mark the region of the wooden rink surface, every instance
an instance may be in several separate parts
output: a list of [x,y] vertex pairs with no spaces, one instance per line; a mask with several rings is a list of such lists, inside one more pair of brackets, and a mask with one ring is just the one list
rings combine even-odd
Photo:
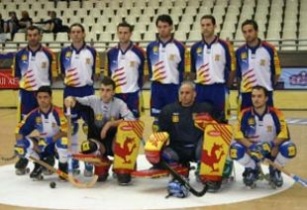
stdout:
[[[208,210],[217,210],[226,209],[233,210],[246,209],[253,210],[268,209],[272,210],[277,209],[281,209],[302,210],[307,208],[307,189],[295,183],[291,188],[281,193],[260,199],[232,204],[224,205],[200,207],[196,208],[184,208],[191,210],[205,209]],[[287,170],[304,178],[307,178],[307,136],[306,125],[289,125],[292,140],[297,144],[297,155],[294,159],[290,161],[286,167]],[[14,131],[16,124],[17,117],[16,116],[16,109],[6,109],[2,108],[0,111],[0,154],[7,156],[12,154],[14,142]],[[286,118],[307,118],[307,114],[306,91],[292,94],[288,91],[283,92],[279,91],[278,96],[278,100],[275,99],[279,107],[288,109],[291,108],[297,108],[306,109],[303,111],[284,111]],[[4,105],[7,106],[7,103],[15,103],[16,99],[14,95],[0,91],[1,98],[0,107]],[[152,120],[147,111],[142,119],[145,123],[145,131],[144,136],[145,140],[150,134]],[[29,210],[34,208],[11,206],[0,204],[0,210],[23,210],[21,209]],[[61,105],[61,99],[57,96],[54,104]],[[0,161],[0,165],[7,164],[11,164],[15,161],[4,163]],[[12,179],[15,176],[13,168],[12,170]],[[237,176],[241,176],[241,174],[237,174]],[[217,192],[215,196],[219,196]]]

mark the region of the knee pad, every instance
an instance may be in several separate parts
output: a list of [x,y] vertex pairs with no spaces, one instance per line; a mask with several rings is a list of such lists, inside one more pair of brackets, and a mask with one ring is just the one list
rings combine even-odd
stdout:
[[35,146],[34,145],[32,141],[29,137],[25,137],[25,138],[18,140],[14,146],[14,152],[20,157],[26,157],[27,154],[29,149],[31,149]]
[[162,149],[164,146],[168,144],[169,136],[170,135],[166,132],[158,132],[152,134],[147,141],[144,148],[145,152],[145,155],[147,159],[150,163],[155,164],[159,163],[161,159],[161,155]]
[[85,140],[87,141],[83,141],[81,144],[81,152],[84,154],[91,154],[97,152],[97,151],[99,148],[99,147],[96,142],[89,140]]
[[56,141],[56,148],[67,149],[68,143],[68,139],[65,137],[62,138]]
[[241,144],[237,143],[233,143],[230,147],[230,158],[234,160],[238,160],[242,158],[243,158],[243,157],[246,152],[246,148]]
[[287,142],[284,142],[280,145],[279,150],[280,154],[285,157],[288,158],[293,158],[295,157],[297,152],[296,153],[297,149],[296,151],[296,146],[293,142],[289,141],[285,141]]

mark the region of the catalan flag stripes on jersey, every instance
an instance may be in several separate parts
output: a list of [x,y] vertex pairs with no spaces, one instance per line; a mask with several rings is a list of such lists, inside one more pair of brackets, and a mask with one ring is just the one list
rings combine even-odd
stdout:
[[31,51],[29,47],[26,47],[17,52],[15,56],[13,76],[20,79],[19,84],[20,88],[29,91],[36,91],[41,86],[47,86],[51,85],[52,73],[52,66],[53,56],[52,52],[48,49],[42,46],[41,45],[37,51]]
[[209,44],[204,41],[200,41],[194,44],[191,48],[191,72],[196,73],[196,79],[195,81],[197,84],[208,85],[219,83],[223,83],[227,82],[230,71],[235,71],[235,61],[232,46],[228,43],[216,37],[214,41]]
[[144,73],[144,69],[145,53],[142,49],[138,47],[131,42],[129,46],[126,51],[122,51],[119,46],[111,48],[107,54],[107,75],[112,77],[111,78],[115,81],[116,85],[115,93],[131,93],[140,90],[143,84],[142,83]]
[[98,67],[96,62],[97,60],[97,53],[95,49],[89,46],[84,43],[84,44],[79,50],[75,49],[72,45],[67,47],[63,48],[60,54],[60,62],[61,72],[64,76],[65,74],[64,83],[66,86],[77,87],[82,87],[88,85],[90,86],[93,85],[93,77]]
[[240,91],[243,93],[251,92],[252,88],[257,85],[263,86],[269,91],[273,91],[274,77],[281,74],[281,69],[279,60],[277,52],[273,46],[264,41],[260,40],[259,45],[255,47],[250,47],[246,44],[237,49],[236,53],[237,67],[237,77],[241,79],[241,84]]
[[176,40],[172,39],[164,44],[159,40],[151,42],[147,47],[147,58],[148,64],[149,74],[151,81],[155,81],[164,84],[175,84],[177,85],[181,83],[183,79],[185,60],[185,48],[183,44]]

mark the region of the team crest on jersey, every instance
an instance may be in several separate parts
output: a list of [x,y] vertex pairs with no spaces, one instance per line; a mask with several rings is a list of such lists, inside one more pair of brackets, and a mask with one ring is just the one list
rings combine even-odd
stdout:
[[29,57],[25,54],[23,55],[22,55],[21,59],[22,61],[26,61],[28,58]]
[[200,47],[198,47],[196,51],[197,54],[201,54],[202,52],[202,48]]
[[176,56],[175,54],[171,54],[169,57],[169,59],[170,61],[174,61]]
[[86,58],[86,64],[90,64],[91,60],[90,58]]
[[70,58],[72,54],[71,51],[67,51],[65,55],[66,58]]
[[179,113],[173,113],[172,116],[172,122],[174,123],[178,123],[179,121]]
[[158,52],[158,47],[156,46],[153,47],[153,52],[156,53]]
[[130,61],[130,67],[135,67],[136,66],[136,62],[134,61]]
[[42,122],[42,121],[41,117],[36,117],[35,121],[37,124],[41,124]]
[[265,66],[265,62],[266,63],[264,59],[261,59],[260,61],[260,65],[263,66]]
[[42,68],[46,68],[47,66],[47,62],[42,62],[41,67]]
[[255,125],[256,123],[254,117],[252,117],[248,119],[248,125]]
[[267,125],[267,132],[272,132],[273,128],[270,124],[268,127]]
[[54,128],[58,125],[56,123],[52,123],[52,128]]
[[241,54],[241,59],[243,60],[247,59],[247,54],[248,53],[244,52],[242,53]]
[[96,116],[95,114],[95,118],[97,121],[101,121],[103,119],[103,115],[101,114],[97,114]]
[[215,61],[220,61],[220,57],[222,57],[218,54],[216,54],[215,57]]

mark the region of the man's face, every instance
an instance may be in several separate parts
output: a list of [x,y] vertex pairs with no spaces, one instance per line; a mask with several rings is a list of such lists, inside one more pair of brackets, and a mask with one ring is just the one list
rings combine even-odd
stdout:
[[204,37],[204,38],[211,37],[215,34],[214,33],[216,26],[213,24],[211,19],[205,18],[201,20],[201,25],[202,33]]
[[167,38],[171,36],[172,27],[173,26],[169,25],[170,24],[166,22],[158,21],[157,25],[158,33],[160,38]]
[[38,104],[40,109],[45,109],[50,107],[52,102],[52,98],[48,93],[44,92],[39,92],[36,97],[37,99]]
[[85,35],[85,34],[79,26],[74,26],[73,28],[72,26],[70,33],[69,32],[70,39],[71,39],[73,43],[79,43],[84,41]]
[[120,43],[125,44],[129,43],[131,39],[132,33],[129,28],[130,27],[118,27],[117,31],[117,35]]
[[242,27],[242,32],[245,39],[247,43],[249,43],[255,41],[257,38],[258,40],[258,34],[256,30],[254,29],[253,25],[248,24]]
[[265,107],[268,99],[265,95],[264,91],[261,89],[253,89],[251,95],[252,99],[252,103],[255,109],[256,108],[261,108]]
[[34,29],[36,30],[27,30],[27,37],[28,45],[31,47],[35,47],[39,45],[42,37],[38,30]]
[[111,85],[106,85],[102,84],[101,87],[101,98],[103,102],[107,103],[111,101],[114,95],[114,93],[113,86]]
[[180,89],[179,92],[179,101],[180,101],[182,106],[186,107],[191,106],[194,102],[196,96],[196,92],[195,91],[190,85],[184,84],[183,84]]

